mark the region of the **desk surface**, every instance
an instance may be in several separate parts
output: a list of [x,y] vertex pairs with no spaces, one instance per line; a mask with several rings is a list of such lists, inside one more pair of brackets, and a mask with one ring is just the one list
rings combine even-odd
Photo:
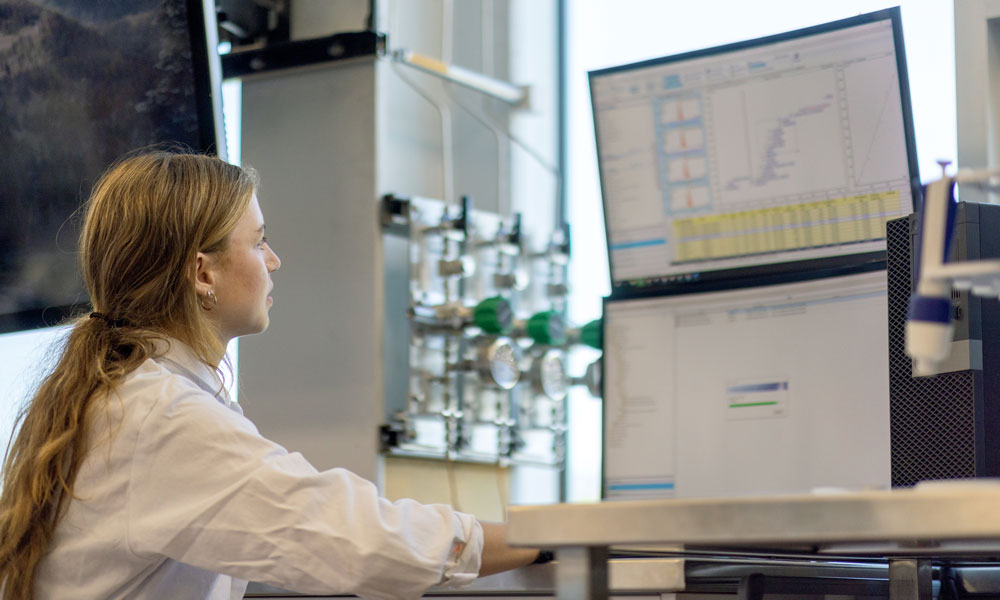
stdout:
[[688,548],[698,547],[757,548],[850,555],[921,555],[1000,556],[1000,482],[978,481],[932,483],[903,490],[732,498],[654,500],[510,507],[507,541],[514,545],[546,548],[654,544],[678,544]]

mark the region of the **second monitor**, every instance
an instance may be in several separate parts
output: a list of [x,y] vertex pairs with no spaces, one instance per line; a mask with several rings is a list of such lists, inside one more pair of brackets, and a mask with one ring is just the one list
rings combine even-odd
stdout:
[[890,478],[886,274],[882,271],[820,280],[709,293],[606,301],[604,317],[604,495],[608,499],[716,496],[802,492],[824,487],[857,488],[888,487]]

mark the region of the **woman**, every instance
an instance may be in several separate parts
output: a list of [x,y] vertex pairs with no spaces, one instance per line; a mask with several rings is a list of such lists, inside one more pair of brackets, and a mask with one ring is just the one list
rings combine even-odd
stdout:
[[4,600],[38,598],[241,598],[250,579],[306,593],[355,593],[366,598],[413,598],[432,585],[462,584],[478,576],[530,563],[539,553],[505,546],[503,525],[485,524],[444,506],[381,500],[373,485],[342,469],[318,472],[301,457],[262,437],[227,395],[219,371],[229,339],[267,329],[272,274],[281,263],[268,244],[253,173],[208,156],[151,151],[116,163],[98,182],[89,201],[81,237],[82,268],[94,312],[75,320],[59,361],[22,416],[21,426],[5,460],[0,508],[0,586]]

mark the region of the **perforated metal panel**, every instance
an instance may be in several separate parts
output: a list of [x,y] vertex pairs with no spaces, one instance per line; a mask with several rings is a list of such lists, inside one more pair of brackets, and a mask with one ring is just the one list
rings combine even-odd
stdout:
[[912,285],[910,217],[889,221],[887,228],[888,256],[888,301],[890,384],[891,483],[894,487],[911,486],[922,480],[935,479],[967,478],[976,476],[975,374],[972,370],[920,378],[912,377],[911,361],[905,352],[905,322]]

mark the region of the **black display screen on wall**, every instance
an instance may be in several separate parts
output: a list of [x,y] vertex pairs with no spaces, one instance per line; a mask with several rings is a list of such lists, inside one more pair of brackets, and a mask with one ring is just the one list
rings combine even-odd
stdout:
[[211,74],[204,6],[200,0],[0,0],[0,333],[53,325],[77,309],[86,310],[88,301],[78,266],[77,240],[82,219],[79,209],[104,168],[132,149],[172,142],[198,151],[215,151],[218,96]]

